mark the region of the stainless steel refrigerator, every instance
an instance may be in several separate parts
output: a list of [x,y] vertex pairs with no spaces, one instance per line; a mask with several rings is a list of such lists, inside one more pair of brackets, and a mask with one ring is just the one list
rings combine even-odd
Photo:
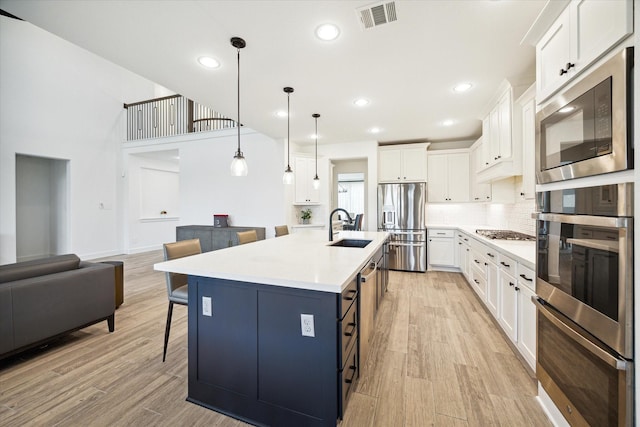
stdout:
[[390,232],[389,253],[388,261],[390,269],[409,271],[426,271],[426,232],[425,219],[426,183],[402,183],[398,184],[378,184],[378,230]]

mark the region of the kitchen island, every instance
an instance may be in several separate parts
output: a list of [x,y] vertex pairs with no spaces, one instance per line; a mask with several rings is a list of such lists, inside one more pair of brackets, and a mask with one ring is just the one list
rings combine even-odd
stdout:
[[[289,425],[334,426],[344,411],[346,402],[358,376],[358,325],[359,321],[358,274],[381,249],[388,237],[387,233],[365,232],[339,232],[330,243],[326,232],[307,230],[294,234],[156,264],[156,270],[187,274],[189,278],[188,349],[189,364],[188,401],[257,425]],[[343,239],[372,240],[364,248],[329,246]]]

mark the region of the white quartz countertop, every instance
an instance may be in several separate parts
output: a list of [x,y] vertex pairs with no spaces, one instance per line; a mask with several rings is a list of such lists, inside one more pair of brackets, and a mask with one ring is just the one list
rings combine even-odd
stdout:
[[427,229],[452,229],[461,231],[473,238],[486,245],[490,246],[508,256],[512,257],[530,269],[535,270],[536,266],[536,241],[521,241],[507,240],[489,239],[481,236],[474,232],[478,229],[497,229],[499,227],[482,225],[456,225],[428,224]]
[[[368,262],[377,250],[383,245],[389,234],[384,232],[342,231],[334,234],[334,241],[329,243],[327,231],[305,229],[292,234],[200,254],[155,264],[155,270],[198,276],[216,278],[310,290],[338,293],[342,292],[354,277]],[[333,247],[329,244],[346,238],[373,240],[365,248]]]

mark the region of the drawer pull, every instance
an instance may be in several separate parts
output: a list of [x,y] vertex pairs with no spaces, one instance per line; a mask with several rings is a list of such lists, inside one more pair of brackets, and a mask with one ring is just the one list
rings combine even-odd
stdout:
[[510,265],[505,263],[502,261],[499,263],[505,267],[509,268],[510,266]]
[[[354,297],[352,296],[346,296],[345,294],[344,299],[350,301],[354,300]],[[346,292],[348,293],[355,294],[357,293],[357,290],[350,290]]]
[[474,261],[476,264],[480,264],[480,262],[476,259],[474,259]]
[[350,331],[349,332],[345,331],[344,334],[346,336],[352,336],[355,331],[356,327],[356,323],[351,323],[353,322],[349,323],[348,322],[347,326],[351,326],[352,327]]
[[477,279],[473,279],[475,283],[479,285],[480,283]]
[[514,285],[515,287],[515,284],[511,282],[509,282],[509,286],[513,287]]
[[528,278],[523,274],[520,274],[520,277],[527,281],[532,282],[533,280],[534,279]]
[[495,257],[496,256],[490,253],[487,253],[488,256],[492,258],[493,258]]

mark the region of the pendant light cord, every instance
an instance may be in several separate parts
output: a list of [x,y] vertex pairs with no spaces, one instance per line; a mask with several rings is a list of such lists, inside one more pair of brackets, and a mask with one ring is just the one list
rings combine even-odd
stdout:
[[318,178],[317,169],[317,160],[318,138],[317,125],[317,121],[318,117],[315,117],[315,159],[316,157],[315,166],[315,178]]
[[238,76],[237,83],[237,97],[238,101],[237,106],[237,121],[238,133],[237,131],[238,137],[238,154],[242,155],[240,145],[240,125],[241,127],[240,120],[240,48],[237,48],[237,72]]
[[291,92],[287,93],[287,147],[288,151],[287,160],[287,167],[290,168],[290,93]]

